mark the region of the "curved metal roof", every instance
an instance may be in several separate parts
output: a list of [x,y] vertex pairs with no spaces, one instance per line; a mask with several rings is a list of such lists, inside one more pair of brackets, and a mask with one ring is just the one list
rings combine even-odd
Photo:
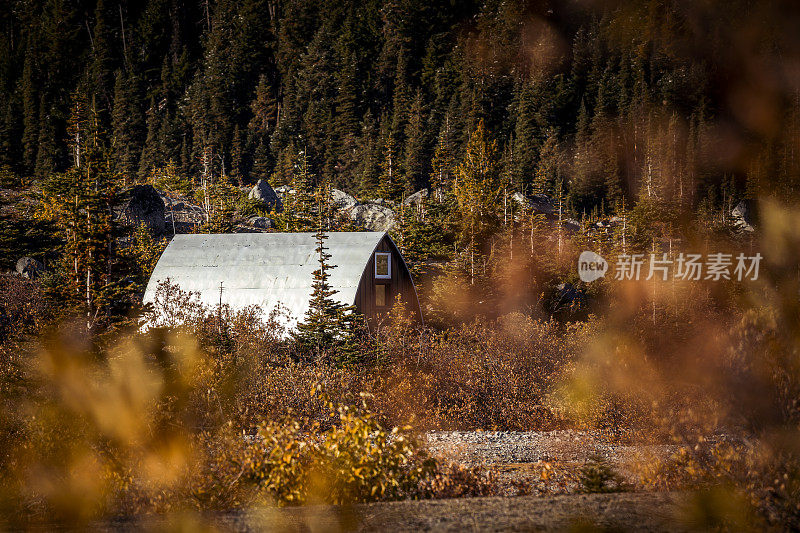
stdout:
[[[313,282],[313,273],[319,266],[314,233],[254,233],[250,234],[180,234],[175,236],[161,256],[148,283],[143,299],[145,303],[153,302],[158,283],[167,279],[185,291],[191,291],[205,305],[216,307],[220,300],[220,283],[222,283],[222,302],[237,310],[257,304],[267,314],[279,304],[289,310],[289,319],[287,324],[290,328],[303,318],[308,308]],[[338,292],[331,298],[352,306],[365,266],[386,232],[330,232],[325,242],[330,257],[328,264],[337,266],[330,270],[329,285]]]

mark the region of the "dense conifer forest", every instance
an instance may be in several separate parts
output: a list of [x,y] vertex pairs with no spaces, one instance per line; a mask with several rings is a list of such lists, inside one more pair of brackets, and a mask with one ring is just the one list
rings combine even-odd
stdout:
[[[776,14],[751,2],[739,2],[725,13],[677,2],[649,1],[599,4],[578,2],[369,0],[365,2],[278,0],[211,1],[153,0],[141,2],[10,0],[0,17],[0,163],[6,173],[41,179],[74,166],[80,126],[90,119],[117,181],[142,182],[169,163],[185,178],[216,174],[240,185],[267,178],[273,186],[289,182],[302,152],[313,175],[362,198],[398,199],[424,187],[449,184],[471,136],[483,120],[487,139],[495,143],[498,177],[517,192],[562,194],[573,217],[612,214],[633,205],[644,195],[666,201],[672,209],[720,211],[753,192],[762,176],[736,161],[719,160],[712,136],[720,124],[744,129],[746,143],[783,125],[764,126],[764,117],[739,112],[749,95],[737,86],[738,66],[725,61],[749,14],[769,25]],[[774,143],[759,156],[775,170],[769,180],[787,182],[796,164]],[[765,32],[745,43],[777,54],[788,44]],[[796,98],[788,97],[775,112],[796,127]]]

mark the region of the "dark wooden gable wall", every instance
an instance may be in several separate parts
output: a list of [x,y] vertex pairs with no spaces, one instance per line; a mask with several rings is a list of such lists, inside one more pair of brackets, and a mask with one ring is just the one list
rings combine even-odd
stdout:
[[[354,302],[359,312],[363,314],[372,324],[384,313],[388,312],[395,301],[396,295],[400,294],[409,311],[418,322],[422,323],[420,307],[412,278],[397,248],[387,235],[383,237],[377,246],[375,252],[391,252],[391,279],[381,280],[375,279],[375,257],[374,253],[370,257],[361,278]],[[375,287],[378,283],[386,286],[386,294],[387,306],[378,308],[375,304],[376,299]]]

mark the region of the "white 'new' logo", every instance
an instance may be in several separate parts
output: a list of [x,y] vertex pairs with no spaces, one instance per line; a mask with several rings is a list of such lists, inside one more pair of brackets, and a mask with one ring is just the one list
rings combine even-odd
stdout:
[[580,255],[578,261],[578,270],[580,279],[585,282],[590,282],[598,279],[604,276],[608,269],[608,263],[603,257],[596,253],[589,251],[583,251]]

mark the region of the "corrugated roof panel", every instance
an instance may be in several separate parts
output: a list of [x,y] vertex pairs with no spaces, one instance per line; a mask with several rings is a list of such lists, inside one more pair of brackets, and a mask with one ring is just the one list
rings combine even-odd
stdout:
[[[222,302],[235,310],[258,304],[266,314],[270,312],[278,305],[287,308],[290,315],[287,326],[292,327],[305,315],[312,290],[313,272],[319,265],[314,233],[256,233],[252,234],[224,234],[218,235],[188,234],[176,235],[161,256],[150,279],[144,295],[144,303],[153,302],[157,285],[168,278],[184,291],[194,292],[202,303],[215,307],[220,301],[220,283],[222,283]],[[337,266],[330,271],[329,285],[338,292],[332,297],[345,305],[353,305],[363,271],[377,245],[384,236],[385,232],[331,232],[324,243],[330,256],[329,264]]]

